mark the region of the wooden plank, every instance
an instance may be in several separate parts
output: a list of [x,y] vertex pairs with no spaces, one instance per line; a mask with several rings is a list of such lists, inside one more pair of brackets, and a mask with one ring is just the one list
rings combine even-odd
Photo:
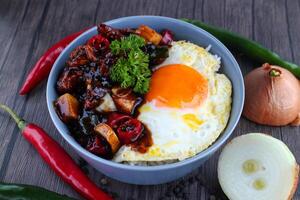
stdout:
[[[28,1],[22,1],[21,3],[17,3],[14,1],[6,1],[2,3],[1,2],[0,13],[0,48],[2,49],[2,53],[0,57],[0,70],[4,67],[4,63],[6,59],[12,43],[16,35],[16,32],[27,10],[28,6]],[[18,10],[20,12],[13,12],[14,10]]]
[[[10,98],[5,92],[6,86],[5,80],[2,79],[2,75],[4,76],[6,72],[1,72],[6,67],[5,63],[8,57],[9,52],[11,49],[13,41],[16,35],[15,33],[19,27],[21,21],[28,8],[28,1],[22,1],[21,3],[17,3],[14,1],[6,1],[1,3],[0,12],[0,49],[2,49],[2,52],[0,56],[0,91],[6,95],[0,95],[0,102],[8,102]],[[11,132],[5,132],[5,130],[14,127],[10,122],[9,118],[5,117],[4,115],[0,114],[0,134],[2,141],[0,144],[0,152],[2,152],[0,155],[0,175],[1,173],[1,167],[4,162],[5,154],[9,145],[10,141]],[[19,14],[17,15],[13,10],[18,10]]]
[[216,1],[204,0],[202,4],[203,4],[202,13],[202,20],[207,23],[217,26],[224,27],[225,23],[225,1]]
[[[22,36],[18,33],[23,27],[23,22],[24,16],[30,12],[30,8],[27,0],[19,4],[11,0],[9,3],[3,3],[1,7],[3,18],[1,16],[1,29],[5,27],[4,24],[11,21],[11,26],[8,27],[0,32],[1,46],[4,50],[2,55],[1,53],[0,84],[1,93],[6,95],[0,95],[0,101],[12,107],[15,107],[16,111],[20,112],[24,104],[24,99],[16,99],[16,92],[19,86],[19,81],[24,74],[19,70],[27,63],[26,59],[30,53],[30,48],[32,40],[28,35],[32,35],[34,31],[30,28],[37,27],[36,22],[26,26],[27,30],[23,32]],[[1,140],[0,149],[2,153],[0,155],[0,179],[3,179],[9,158],[14,145],[14,141],[17,136],[17,129],[14,123],[5,115],[1,111],[0,118],[0,128]],[[23,37],[27,37],[29,39],[23,41]],[[39,11],[37,15],[42,14]],[[19,15],[14,14],[19,12]]]
[[[20,42],[24,40],[30,40],[33,36],[34,44],[34,48],[25,50],[31,53],[30,57],[25,69],[26,73],[46,49],[54,43],[69,34],[94,24],[94,17],[89,13],[95,13],[97,1],[89,0],[80,6],[74,1],[45,1],[31,2],[30,6],[30,10],[25,17],[23,26],[17,34]],[[18,136],[15,139],[15,143],[11,158],[7,164],[7,170],[3,180],[9,182],[19,182],[36,185],[39,185],[54,191],[68,194],[74,197],[79,198],[76,192],[58,178],[40,158],[34,149],[22,138]],[[42,127],[54,138],[68,150],[70,150],[56,130],[52,123],[47,110],[45,95],[45,90],[46,82],[45,82],[31,93],[27,102],[27,108],[23,107],[24,111],[24,116],[28,121],[32,121],[38,124]],[[24,37],[24,32],[28,30],[28,25],[30,28],[30,33]],[[24,98],[17,96],[18,100],[24,101]],[[40,26],[37,25],[40,20],[42,22]],[[20,65],[14,64],[15,68]],[[19,72],[15,71],[14,76]],[[41,19],[43,14],[45,18]],[[49,4],[45,10],[47,3]],[[77,158],[73,151],[73,155]],[[8,88],[12,88],[10,85]],[[38,176],[35,174],[41,174]]]
[[[33,36],[35,31],[39,25],[39,20],[31,21],[32,18],[41,18],[43,14],[43,9],[46,8],[46,3],[40,2],[33,6],[29,4],[28,8],[26,12],[20,21],[20,24],[15,35],[11,48],[7,57],[8,57],[4,65],[9,67],[5,67],[1,73],[1,83],[4,87],[1,92],[5,93],[7,98],[9,98],[6,103],[12,107],[17,107],[15,110],[19,113],[23,114],[26,106],[25,107],[26,98],[19,98],[17,92],[19,88],[21,81],[22,77],[24,77],[24,73],[20,73],[23,67],[27,65],[32,54],[32,50],[34,47],[34,38]],[[3,173],[6,173],[8,162],[10,158],[14,145],[15,141],[19,136],[18,129],[15,125],[11,119],[10,124],[15,128],[10,128],[11,131],[8,136],[4,135],[2,137],[11,141],[10,142],[8,148],[8,152],[6,152],[2,168],[1,169],[1,179],[3,179]],[[37,8],[42,8],[37,12],[33,12],[31,11]],[[28,16],[29,14],[30,20],[26,19],[25,16]],[[5,133],[5,131],[1,131],[1,135]],[[19,12],[17,9],[12,12]],[[8,118],[6,115],[5,117],[7,120]]]
[[290,0],[286,0],[285,3],[286,11],[285,11],[287,22],[286,20],[288,31],[289,34],[288,34],[290,46],[292,51],[292,55],[291,56],[294,62],[295,62],[298,64],[300,64],[300,38],[299,34],[300,30],[300,19],[299,21],[300,15],[300,2],[298,1]]

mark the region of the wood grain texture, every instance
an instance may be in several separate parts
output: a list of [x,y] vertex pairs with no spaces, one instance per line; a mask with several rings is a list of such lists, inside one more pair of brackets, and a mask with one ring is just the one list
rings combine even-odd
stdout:
[[[87,0],[83,1],[67,0],[63,1],[57,0],[0,0],[0,46],[1,50],[0,59],[0,101],[12,107],[29,121],[33,121],[41,126],[67,150],[98,185],[113,194],[119,199],[193,199],[210,200],[217,199],[226,199],[218,183],[216,169],[219,151],[201,167],[189,175],[179,180],[166,184],[154,186],[141,186],[125,184],[108,178],[83,162],[59,135],[52,123],[47,110],[45,96],[45,82],[29,95],[21,98],[17,93],[29,70],[46,49],[61,38],[71,33],[107,20],[129,15],[160,15],[178,18],[182,17],[198,19],[208,23],[229,29],[259,42],[278,53],[283,57],[300,64],[300,0],[162,0]],[[49,169],[36,152],[20,135],[16,126],[6,115],[0,112],[0,181],[32,184],[41,186],[51,190],[81,199],[75,192]],[[296,127],[286,127],[272,128],[255,124],[242,117],[232,137],[249,132],[266,132],[284,141],[300,161],[300,129]],[[259,65],[238,54],[238,52],[234,52],[244,74]],[[300,199],[300,193],[299,188],[294,199]]]

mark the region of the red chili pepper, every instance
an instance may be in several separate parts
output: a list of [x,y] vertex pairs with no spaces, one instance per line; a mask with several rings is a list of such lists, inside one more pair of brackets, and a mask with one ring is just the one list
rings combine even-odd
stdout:
[[143,126],[141,122],[138,120],[133,118],[128,120],[119,126],[117,130],[117,134],[120,140],[123,144],[129,144],[135,142],[141,135],[143,131]]
[[114,112],[109,115],[108,118],[107,124],[115,130],[120,140],[123,144],[129,144],[135,142],[141,135],[144,129],[143,125],[142,124],[139,120],[133,118],[128,115],[126,115]]
[[114,112],[112,113],[108,116],[108,119],[107,124],[115,130],[117,130],[117,129],[121,124],[130,119],[132,118],[128,115],[121,114],[119,113]]
[[74,161],[58,143],[49,136],[47,134],[44,130],[36,125],[31,123],[27,123],[8,107],[4,105],[0,104],[0,108],[1,108],[10,114],[17,124],[26,140],[32,144],[44,160],[63,180],[69,184],[79,193],[85,198],[91,200],[110,200],[112,199],[109,195],[105,193],[94,184],[83,172],[76,164]]
[[46,51],[40,58],[31,70],[28,75],[22,87],[19,92],[20,95],[24,95],[28,93],[34,88],[42,81],[46,78],[47,78],[55,61],[60,54],[65,48],[71,42],[87,29],[85,29],[78,32],[71,34],[55,44]]
[[100,50],[103,46],[106,50],[110,45],[110,44],[108,40],[104,37],[98,34],[99,35],[96,35],[89,39],[87,43],[89,46],[93,47],[97,50]]

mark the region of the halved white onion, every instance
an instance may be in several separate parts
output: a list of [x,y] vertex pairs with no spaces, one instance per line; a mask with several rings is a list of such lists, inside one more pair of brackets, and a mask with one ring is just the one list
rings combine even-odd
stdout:
[[286,145],[281,141],[268,135],[260,133],[249,133],[235,138],[225,146],[220,156],[218,164],[218,176],[220,184],[224,192],[230,200],[287,200],[292,199],[294,193],[297,187],[298,181],[298,176],[299,168],[293,155]]

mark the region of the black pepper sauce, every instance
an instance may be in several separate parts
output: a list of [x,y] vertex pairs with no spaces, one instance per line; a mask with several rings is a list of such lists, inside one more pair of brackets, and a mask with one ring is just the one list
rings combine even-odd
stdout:
[[[132,150],[136,151],[140,153],[146,153],[153,144],[153,141],[151,132],[148,127],[144,124],[143,123],[144,129],[142,135],[138,140],[133,143],[129,145],[132,149]],[[139,108],[145,103],[145,99],[144,98],[140,96],[138,99],[133,111],[132,116],[137,119],[140,114]]]
[[[113,66],[117,59],[110,51],[108,47],[104,45],[99,49],[93,47],[92,49],[84,45],[80,48],[76,48],[78,50],[73,52],[74,56],[70,56],[70,61],[74,62],[65,65],[65,66],[66,76],[64,80],[67,85],[61,85],[66,87],[58,87],[57,90],[60,95],[67,92],[73,95],[79,102],[80,106],[78,119],[68,122],[64,122],[75,139],[86,149],[90,148],[94,154],[110,159],[112,156],[109,150],[107,150],[108,155],[104,156],[94,151],[93,144],[100,145],[104,148],[98,150],[109,149],[109,145],[102,136],[96,135],[101,139],[97,142],[95,142],[96,134],[94,131],[95,126],[100,123],[106,123],[108,113],[97,113],[94,108],[102,102],[101,98],[107,93],[111,94],[111,91],[113,84],[109,77],[109,69]],[[144,124],[144,129],[141,136],[137,140],[129,145],[133,150],[142,153],[146,153],[153,144],[152,135],[149,129]],[[148,43],[143,50],[150,55],[150,65],[156,65],[163,61],[167,57],[168,47],[158,47]],[[112,41],[136,32],[132,29],[126,29],[122,30],[114,29],[103,24],[98,26],[98,32],[111,42]],[[143,103],[143,96],[139,96],[136,100],[131,116],[137,118],[139,114],[138,109]],[[56,111],[58,111],[58,105],[55,105]],[[72,87],[67,87],[70,83]],[[57,112],[60,116],[58,117],[62,118],[59,112]],[[58,90],[61,88],[65,90]],[[122,112],[120,109],[118,112]]]

